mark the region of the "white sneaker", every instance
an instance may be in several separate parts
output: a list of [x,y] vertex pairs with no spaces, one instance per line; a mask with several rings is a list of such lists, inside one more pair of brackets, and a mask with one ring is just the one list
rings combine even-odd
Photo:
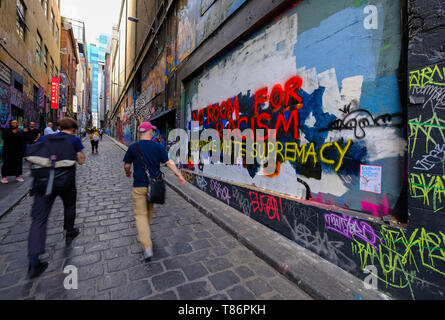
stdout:
[[2,184],[8,184],[9,183],[7,179],[8,178],[2,178],[1,181]]
[[146,262],[150,261],[153,255],[153,251],[152,248],[146,248],[143,253],[143,257]]

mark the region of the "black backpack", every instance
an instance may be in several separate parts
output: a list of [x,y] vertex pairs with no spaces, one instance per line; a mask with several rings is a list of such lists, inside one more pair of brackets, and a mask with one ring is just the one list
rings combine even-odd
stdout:
[[32,193],[46,194],[44,196],[49,196],[55,192],[61,192],[71,187],[75,180],[75,166],[77,158],[77,154],[71,142],[72,135],[48,135],[43,142],[39,142],[29,146],[27,159],[32,165],[31,173],[34,179],[32,187]]

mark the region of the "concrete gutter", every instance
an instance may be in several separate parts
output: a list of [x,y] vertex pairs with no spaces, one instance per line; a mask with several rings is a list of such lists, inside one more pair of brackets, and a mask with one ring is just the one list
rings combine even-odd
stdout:
[[[184,186],[180,185],[175,176],[168,170],[164,170],[167,185],[218,225],[228,232],[251,251],[293,282],[313,298],[323,300],[390,300],[391,298],[377,290],[365,289],[363,281],[301,246],[278,233],[244,215],[240,212],[210,196],[188,183]],[[111,137],[107,137],[125,152],[128,148]]]

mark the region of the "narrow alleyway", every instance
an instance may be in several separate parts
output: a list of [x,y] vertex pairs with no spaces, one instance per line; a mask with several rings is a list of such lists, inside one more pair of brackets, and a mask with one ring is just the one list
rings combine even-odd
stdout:
[[[39,279],[27,280],[27,261],[26,252],[32,197],[27,197],[9,213],[0,219],[0,299],[166,299],[170,300],[179,299],[311,299],[306,294],[259,258],[169,188],[167,192],[168,200],[165,206],[156,206],[152,227],[154,247],[154,258],[150,264],[142,263],[132,209],[131,192],[132,180],[125,177],[122,167],[123,151],[105,137],[99,146],[99,155],[92,155],[89,143],[85,143],[87,159],[87,165],[78,168],[77,177],[78,196],[76,225],[81,228],[81,235],[67,247],[63,238],[63,203],[58,199],[53,208],[48,227],[47,252],[44,257],[49,263],[49,268]],[[78,290],[65,290],[63,285],[66,275],[62,271],[67,264],[78,268],[79,283]]]

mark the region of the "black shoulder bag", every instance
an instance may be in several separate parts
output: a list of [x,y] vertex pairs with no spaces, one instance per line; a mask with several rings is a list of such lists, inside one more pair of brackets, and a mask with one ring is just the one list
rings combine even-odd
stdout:
[[156,178],[152,178],[148,170],[142,155],[140,151],[138,143],[136,143],[135,148],[140,160],[144,170],[148,178],[149,184],[148,182],[147,200],[149,203],[164,204],[165,202],[165,198],[166,188],[164,178],[164,174],[162,173]]

